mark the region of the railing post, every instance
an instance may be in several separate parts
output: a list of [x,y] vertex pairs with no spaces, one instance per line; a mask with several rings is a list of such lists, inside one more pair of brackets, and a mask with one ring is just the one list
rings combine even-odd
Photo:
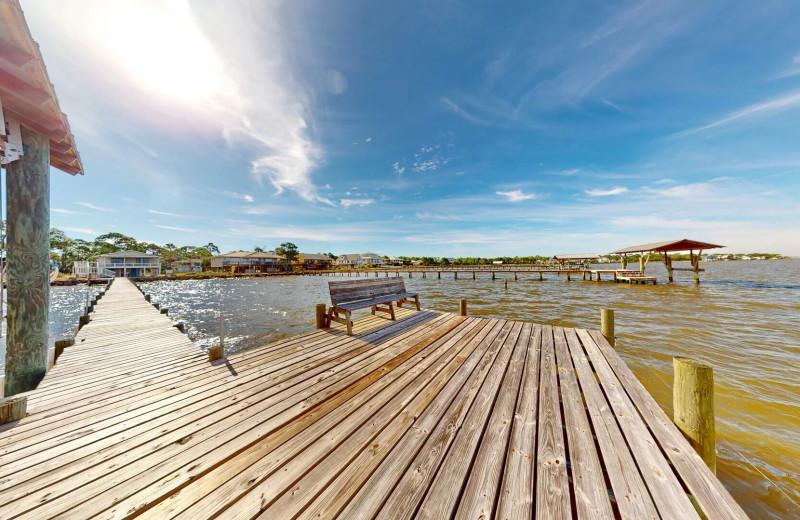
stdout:
[[224,358],[224,315],[220,314],[219,321],[219,346],[213,347],[209,347],[208,352],[209,362],[211,362]]
[[601,333],[607,340],[611,346],[615,346],[615,334],[614,311],[611,309],[601,309]]
[[674,374],[673,393],[673,408],[674,422],[683,433],[689,442],[712,471],[716,474],[714,395],[713,369],[709,364],[699,361],[682,357],[673,357]]
[[322,329],[326,328],[326,304],[322,303],[316,305],[316,329]]
[[461,298],[460,301],[459,306],[459,310],[460,316],[467,316],[467,301],[465,298]]

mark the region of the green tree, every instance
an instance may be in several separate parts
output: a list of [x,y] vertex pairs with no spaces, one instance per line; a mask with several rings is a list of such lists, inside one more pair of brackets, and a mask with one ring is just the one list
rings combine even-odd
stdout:
[[283,257],[287,263],[293,262],[297,257],[299,253],[298,247],[294,243],[288,242],[283,242],[279,247],[275,249],[276,254]]
[[209,242],[205,247],[206,250],[213,255],[219,255],[220,251],[216,245],[211,242]]
[[264,253],[264,249],[259,246],[255,246],[254,248],[254,252]]

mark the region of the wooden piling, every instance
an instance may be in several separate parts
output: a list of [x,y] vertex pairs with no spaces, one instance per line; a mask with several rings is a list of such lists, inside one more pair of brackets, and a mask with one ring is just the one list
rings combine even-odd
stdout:
[[713,369],[709,364],[693,359],[681,357],[673,357],[674,376],[673,393],[673,406],[674,422],[710,469],[716,474],[714,395]]
[[508,280],[504,280],[504,288],[507,289],[508,289]]
[[459,308],[459,312],[460,316],[467,316],[467,300],[463,298],[461,300],[460,298]]
[[49,280],[50,252],[49,232],[50,228],[50,139],[21,125],[20,129],[24,155],[6,165],[6,248],[5,279],[7,283],[6,350],[5,374],[6,395],[11,395],[35,389],[45,374],[47,359],[50,287]]
[[611,309],[601,309],[601,333],[607,340],[611,346],[615,346],[615,334],[614,311]]
[[23,418],[27,415],[27,396],[23,396],[19,397],[14,397],[0,400],[0,425],[19,420]]
[[326,304],[321,303],[316,305],[316,329],[322,329],[326,328]]
[[224,346],[216,346],[214,347],[209,347],[208,352],[208,361],[211,362],[221,359],[225,358],[224,351]]

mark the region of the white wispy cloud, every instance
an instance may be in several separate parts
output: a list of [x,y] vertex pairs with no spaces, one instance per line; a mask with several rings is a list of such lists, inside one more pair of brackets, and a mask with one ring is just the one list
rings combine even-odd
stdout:
[[495,193],[501,196],[506,197],[509,202],[518,202],[526,200],[530,200],[536,198],[536,195],[532,193],[523,193],[523,191],[518,189],[519,190],[507,191],[496,191]]
[[454,101],[447,97],[440,97],[441,101],[446,109],[463,118],[471,122],[482,125],[489,125],[489,122],[469,112]]
[[372,137],[367,137],[365,140],[366,143],[370,143],[372,141]]
[[196,229],[186,228],[182,227],[162,225],[156,225],[154,226],[163,229],[182,232],[189,233],[196,233],[199,231]]
[[254,202],[254,198],[252,195],[246,194],[241,194],[234,192],[228,191],[224,191],[224,195],[234,198],[244,200],[251,203]]
[[606,190],[600,189],[596,189],[584,190],[584,193],[592,197],[598,197],[618,195],[628,192],[628,187],[616,187]]
[[116,212],[117,210],[100,206],[87,202],[75,202],[75,204],[97,211],[108,212]]
[[375,200],[371,198],[367,198],[363,199],[341,199],[340,204],[343,208],[347,208],[351,206],[356,206],[361,207],[371,205],[375,203]]
[[405,167],[400,165],[399,161],[395,162],[392,166],[393,173],[397,174],[398,175],[402,175],[405,171]]
[[151,209],[148,209],[147,212],[152,214],[171,217],[182,218],[196,218],[196,217],[189,215],[174,213]]
[[707,182],[701,182],[675,186],[664,189],[654,190],[655,193],[661,196],[675,198],[679,198],[683,199],[708,195],[712,192],[712,185]]
[[59,208],[51,208],[51,212],[60,214],[77,215],[82,215],[87,213]]
[[725,125],[740,120],[752,117],[767,115],[800,106],[800,91],[796,91],[762,102],[753,104],[732,112],[717,120],[702,126],[678,132],[675,136],[682,136],[705,131]]
[[[128,3],[76,0],[69,5],[41,0],[32,0],[27,6],[45,46],[59,55],[62,63],[69,63],[73,74],[82,78],[68,87],[62,81],[60,93],[68,88],[88,114],[75,118],[76,125],[87,121],[98,136],[114,130],[110,123],[131,117],[174,133],[220,136],[250,159],[251,170],[241,174],[271,183],[279,194],[287,189],[310,201],[316,200],[317,190],[311,175],[325,156],[315,132],[315,93],[298,57],[298,41],[304,41],[302,22],[294,20],[287,4],[234,1],[222,3],[192,3],[185,1],[141,2]],[[114,108],[126,117],[110,117],[106,107]],[[139,38],[139,27],[147,26],[147,38]],[[150,157],[158,154],[145,148]],[[114,76],[115,81],[100,79]]]

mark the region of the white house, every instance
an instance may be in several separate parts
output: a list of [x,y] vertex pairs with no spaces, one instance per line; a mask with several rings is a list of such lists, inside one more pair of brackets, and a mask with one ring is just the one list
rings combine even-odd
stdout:
[[382,266],[385,262],[381,256],[370,252],[360,254],[361,258],[361,265],[371,265]]
[[99,269],[107,269],[113,271],[115,276],[126,277],[159,276],[161,272],[161,257],[158,255],[152,255],[136,251],[127,250],[99,255],[97,258],[97,265]]
[[336,259],[336,266],[355,267],[362,267],[368,265],[375,265],[382,266],[385,262],[380,256],[374,253],[367,252],[362,254],[347,254],[341,255]]
[[352,267],[356,267],[360,265],[361,258],[361,254],[344,254],[338,256],[336,260],[336,266]]

